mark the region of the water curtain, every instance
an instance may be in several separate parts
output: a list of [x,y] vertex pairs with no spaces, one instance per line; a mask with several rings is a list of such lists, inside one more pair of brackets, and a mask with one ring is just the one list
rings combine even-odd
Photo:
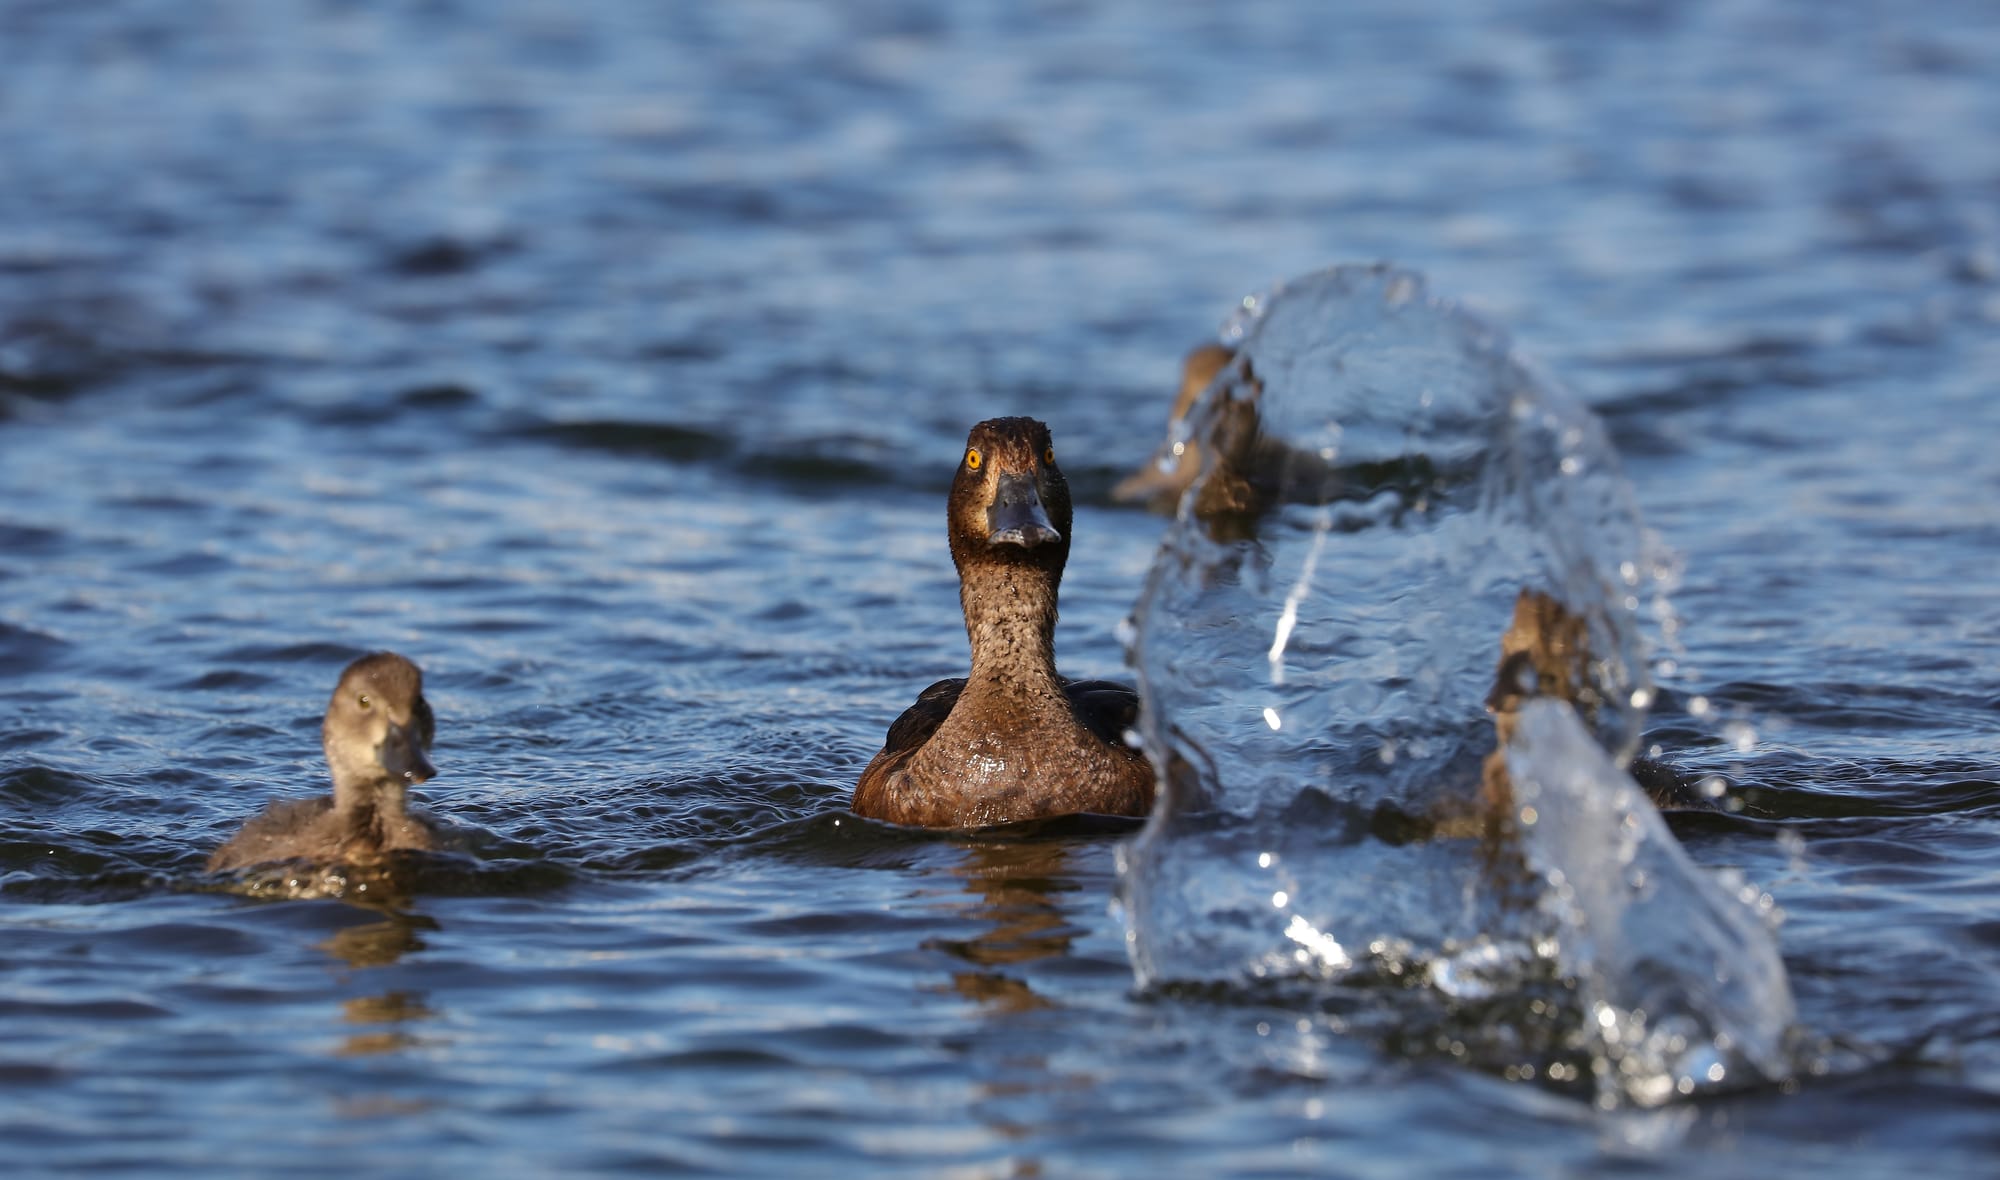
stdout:
[[[1349,266],[1308,275],[1244,303],[1221,333],[1236,357],[1173,430],[1201,459],[1133,614],[1132,657],[1146,702],[1142,734],[1164,777],[1162,800],[1145,830],[1121,853],[1121,903],[1139,985],[1336,1008],[1393,1042],[1421,1043],[1505,1072],[1585,1089],[1602,1105],[1649,1105],[1700,1089],[1788,1076],[1792,1000],[1771,929],[1752,903],[1691,862],[1627,772],[1651,698],[1645,623],[1663,613],[1667,564],[1643,529],[1615,456],[1596,418],[1525,364],[1497,329],[1428,293],[1420,276],[1385,266]],[[1524,602],[1545,602],[1565,623],[1575,658],[1561,685],[1502,667],[1502,639]],[[1503,749],[1488,703],[1512,694]]]

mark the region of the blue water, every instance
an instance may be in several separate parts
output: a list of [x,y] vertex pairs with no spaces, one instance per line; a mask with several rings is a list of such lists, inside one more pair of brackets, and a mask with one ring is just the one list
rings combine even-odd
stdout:
[[[2000,279],[2000,10],[1968,3],[1252,3],[1163,13],[1155,4],[636,4],[20,3],[0,7],[0,1140],[11,1168],[183,1173],[689,1170],[708,1174],[1991,1175],[2000,1149]],[[1166,524],[1107,495],[1159,441],[1179,358],[1254,290],[1332,262],[1392,258],[1491,319],[1604,418],[1640,512],[1681,560],[1667,687],[1647,737],[1692,772],[1727,777],[1743,811],[1673,821],[1692,861],[1768,890],[1800,1023],[1820,1048],[1796,1082],[1616,1113],[1371,1032],[1315,1006],[1137,986],[1111,898],[1118,836],[1060,829],[979,839],[888,830],[844,813],[852,782],[898,709],[966,659],[941,503],[968,424],[1004,412],[1047,419],[1080,504],[1057,649],[1070,676],[1125,675],[1119,637]],[[429,862],[392,906],[208,891],[205,855],[269,798],[323,790],[317,713],[347,659],[386,646],[422,663],[440,727],[427,803],[469,831],[470,851]]]

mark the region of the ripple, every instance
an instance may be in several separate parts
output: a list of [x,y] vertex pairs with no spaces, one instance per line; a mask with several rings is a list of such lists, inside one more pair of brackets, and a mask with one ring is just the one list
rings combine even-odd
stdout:
[[48,633],[30,628],[0,623],[0,675],[22,676],[45,669],[57,661],[69,646],[64,640]]

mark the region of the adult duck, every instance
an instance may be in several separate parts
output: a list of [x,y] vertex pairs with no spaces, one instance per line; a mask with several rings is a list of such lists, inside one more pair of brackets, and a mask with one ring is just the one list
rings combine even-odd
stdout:
[[1046,425],[1032,418],[991,419],[973,426],[948,499],[948,532],[971,651],[970,676],[933,683],[889,728],[886,741],[859,779],[851,809],[858,815],[912,826],[965,828],[1080,813],[1144,816],[1154,800],[1154,772],[1144,756],[1124,743],[1123,734],[1137,718],[1138,700],[1132,689],[1110,681],[1068,681],[1057,673],[1053,642],[1059,586],[1071,545],[1072,504]]

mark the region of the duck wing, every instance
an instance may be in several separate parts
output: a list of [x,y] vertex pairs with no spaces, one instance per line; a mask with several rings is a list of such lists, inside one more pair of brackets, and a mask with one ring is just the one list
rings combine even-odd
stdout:
[[964,677],[938,681],[921,692],[915,703],[903,712],[890,726],[879,759],[891,759],[914,751],[926,743],[951,713],[967,681]]
[[1064,687],[1074,713],[1095,735],[1109,745],[1124,747],[1124,733],[1138,724],[1139,699],[1135,689],[1121,683],[1103,680],[1067,681]]
[[966,683],[964,678],[937,681],[922,692],[915,703],[903,712],[890,726],[882,748],[865,767],[855,789],[850,808],[857,814],[875,818],[893,818],[891,801],[885,794],[889,780],[895,771],[929,741],[952,711]]

